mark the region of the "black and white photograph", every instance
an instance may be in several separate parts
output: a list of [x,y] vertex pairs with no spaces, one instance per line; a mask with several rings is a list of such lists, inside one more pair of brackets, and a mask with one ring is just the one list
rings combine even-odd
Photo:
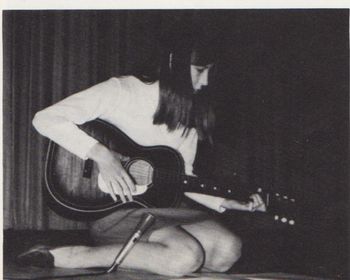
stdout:
[[94,279],[101,280],[230,279],[234,280],[283,279],[304,280],[349,279],[349,150],[349,8],[207,9],[83,9],[2,9],[3,90],[2,94],[3,226],[3,279]]

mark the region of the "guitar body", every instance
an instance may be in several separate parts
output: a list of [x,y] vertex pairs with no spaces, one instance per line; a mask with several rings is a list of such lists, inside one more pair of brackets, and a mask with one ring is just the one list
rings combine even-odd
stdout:
[[[184,163],[181,156],[174,150],[165,146],[147,147],[140,146],[133,141],[125,134],[117,128],[101,120],[96,120],[80,125],[81,129],[107,147],[126,156],[130,157],[130,161],[127,162],[124,167],[137,185],[147,185],[147,191],[141,194],[133,196],[135,202],[128,202],[124,204],[119,200],[115,203],[110,195],[102,191],[98,185],[98,176],[99,172],[96,164],[89,160],[85,161],[76,156],[53,142],[50,142],[47,156],[45,177],[47,190],[56,203],[70,210],[83,213],[99,213],[108,212],[122,206],[143,207],[175,207],[179,204],[182,194],[181,184],[179,182],[180,175],[184,173]],[[166,172],[167,170],[171,170],[171,176],[157,176],[157,174]]]

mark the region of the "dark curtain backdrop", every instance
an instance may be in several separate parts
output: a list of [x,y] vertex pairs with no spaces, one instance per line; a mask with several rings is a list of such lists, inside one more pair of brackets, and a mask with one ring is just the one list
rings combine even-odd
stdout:
[[[204,161],[198,161],[199,169],[209,170],[223,162],[230,168],[220,168],[219,172],[233,174],[241,180],[249,183],[267,185],[299,196],[309,207],[306,212],[314,223],[320,220],[314,213],[322,213],[324,223],[329,223],[336,235],[341,234],[346,226],[348,187],[347,145],[348,141],[348,10],[238,10],[234,11],[207,11],[202,14],[225,33],[216,83],[218,123],[214,156],[203,147],[200,154]],[[36,229],[57,228],[62,229],[83,228],[84,224],[64,219],[48,210],[42,195],[44,165],[47,141],[32,128],[31,121],[36,112],[68,95],[101,81],[129,70],[134,65],[147,59],[154,49],[157,34],[169,25],[190,18],[194,11],[5,11],[3,16],[4,44],[4,207],[4,228],[27,228]],[[330,216],[325,221],[324,214]]]

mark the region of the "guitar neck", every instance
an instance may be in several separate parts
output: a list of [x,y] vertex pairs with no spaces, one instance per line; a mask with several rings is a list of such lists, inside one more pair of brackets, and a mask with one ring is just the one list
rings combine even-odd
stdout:
[[228,185],[221,184],[205,178],[201,178],[193,176],[181,175],[181,180],[184,192],[193,192],[206,194],[216,196],[241,200],[247,200],[249,196],[252,192],[247,189],[247,188],[237,184],[238,185],[226,184]]

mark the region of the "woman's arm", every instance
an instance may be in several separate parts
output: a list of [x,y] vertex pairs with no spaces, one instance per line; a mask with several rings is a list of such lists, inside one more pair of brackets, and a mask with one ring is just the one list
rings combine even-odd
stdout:
[[119,83],[117,79],[110,79],[106,81],[70,96],[38,112],[33,119],[33,125],[39,133],[55,142],[72,153],[83,159],[87,159],[87,152],[98,142],[76,126],[91,120],[101,117],[117,106],[119,102],[119,96],[118,91],[119,87]]
[[100,172],[110,189],[112,198],[116,201],[116,194],[120,195],[122,200],[126,201],[125,195],[132,201],[130,190],[135,189],[134,185],[122,166],[120,162],[121,155],[109,150],[95,139],[79,129],[77,125],[108,115],[111,111],[115,111],[121,101],[121,90],[119,79],[112,78],[83,91],[76,93],[49,107],[37,113],[33,120],[33,124],[37,131],[72,153],[85,160],[90,158],[96,162]]

